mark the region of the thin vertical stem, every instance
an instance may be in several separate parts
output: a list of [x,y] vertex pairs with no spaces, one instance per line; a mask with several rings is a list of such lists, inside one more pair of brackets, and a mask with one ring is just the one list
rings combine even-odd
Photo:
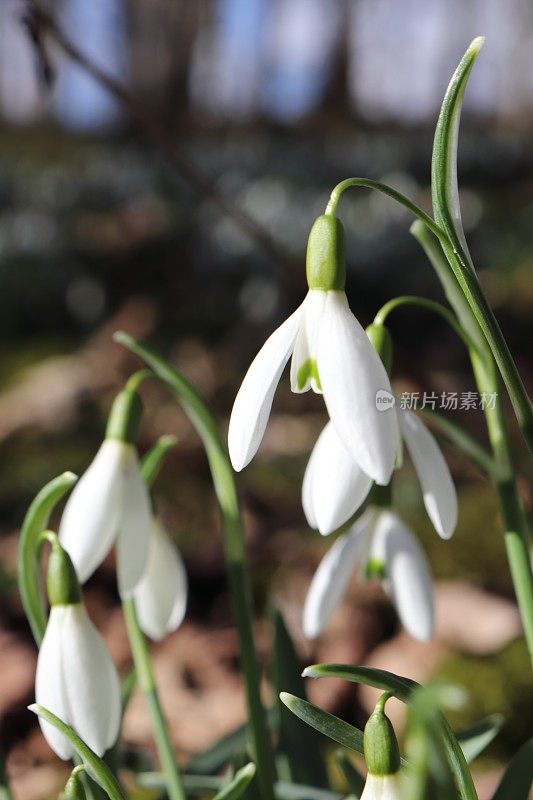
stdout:
[[255,648],[252,623],[253,619],[252,593],[244,543],[244,536],[234,475],[217,422],[204,400],[189,382],[167,362],[149,348],[124,332],[115,333],[115,339],[142,358],[158,377],[174,395],[194,426],[204,445],[223,522],[223,537],[229,586],[240,646],[240,658],[244,680],[249,720],[250,743],[257,770],[257,778],[262,800],[273,800],[274,766],[271,744],[267,726],[265,710],[261,701],[259,668]]
[[185,800],[185,794],[180,773],[176,763],[175,755],[163,711],[160,703],[153,672],[150,655],[146,639],[139,626],[133,598],[128,598],[122,602],[128,635],[136,670],[139,685],[146,699],[149,708],[154,736],[161,768],[165,777],[165,783],[170,800]]

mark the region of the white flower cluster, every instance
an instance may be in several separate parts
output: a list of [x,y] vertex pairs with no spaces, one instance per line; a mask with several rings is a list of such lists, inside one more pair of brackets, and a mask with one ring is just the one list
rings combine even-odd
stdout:
[[[119,593],[123,599],[133,598],[140,627],[151,638],[159,640],[179,626],[184,618],[187,596],[187,579],[182,559],[160,521],[153,515],[148,490],[140,472],[135,446],[128,442],[106,437],[90,466],[77,484],[66,505],[59,528],[59,541],[71,560],[80,583],[85,583],[106,557],[115,543]],[[79,601],[52,605],[47,628],[39,654],[36,681],[36,701],[71,726],[97,754],[101,755],[115,743],[119,732],[121,716],[120,685],[115,666],[102,638],[90,620],[83,603]],[[45,720],[39,722],[49,744],[62,759],[72,758],[73,751],[66,738]]]
[[[325,279],[325,288],[311,288],[301,306],[269,337],[249,367],[236,398],[230,419],[228,439],[230,457],[237,472],[246,466],[257,452],[266,428],[275,390],[287,361],[292,356],[290,375],[292,392],[312,391],[323,394],[330,420],[319,436],[308,463],[302,486],[302,504],[309,525],[326,535],[340,528],[362,507],[373,485],[388,486],[395,468],[401,465],[405,442],[420,483],[426,510],[438,534],[446,540],[453,534],[457,520],[457,497],[447,464],[434,437],[415,414],[395,403],[379,404],[378,397],[393,398],[386,369],[364,330],[350,310],[344,290],[328,287]],[[348,532],[339,537],[318,568],[308,593],[303,616],[304,633],[309,637],[317,637],[341,599],[356,565],[363,575],[379,577],[384,588],[391,597],[405,628],[418,639],[430,639],[433,629],[433,590],[427,560],[415,536],[392,510],[371,506]]]

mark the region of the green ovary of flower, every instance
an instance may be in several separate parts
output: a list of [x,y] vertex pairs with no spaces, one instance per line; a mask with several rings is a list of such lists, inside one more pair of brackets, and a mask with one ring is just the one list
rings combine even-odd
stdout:
[[316,359],[309,358],[300,367],[297,374],[297,384],[299,389],[303,389],[307,385],[309,381],[314,380],[316,386],[321,392],[322,390]]
[[366,580],[370,580],[375,579],[382,580],[387,577],[385,564],[381,559],[369,558],[366,563],[364,571],[364,576]]

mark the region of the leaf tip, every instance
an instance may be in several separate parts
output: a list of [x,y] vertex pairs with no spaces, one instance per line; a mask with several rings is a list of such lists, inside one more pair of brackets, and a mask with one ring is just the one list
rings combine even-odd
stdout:
[[281,701],[285,705],[289,708],[290,708],[291,704],[291,702],[294,696],[287,692],[280,692],[279,697]]
[[37,703],[33,703],[27,706],[28,710],[37,715],[39,715],[39,712],[40,708]]
[[469,47],[469,51],[475,53],[475,54],[479,53],[485,42],[485,36],[479,36],[474,38]]
[[113,333],[112,338],[116,343],[121,344],[127,346],[128,342],[132,341],[133,337],[126,332],[122,330],[118,330]]

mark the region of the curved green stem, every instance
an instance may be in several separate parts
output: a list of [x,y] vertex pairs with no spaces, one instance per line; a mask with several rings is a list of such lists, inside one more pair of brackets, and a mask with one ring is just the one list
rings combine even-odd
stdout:
[[161,436],[144,456],[141,461],[140,468],[142,476],[148,487],[152,486],[170,449],[176,445],[178,438],[173,435],[167,434]]
[[70,472],[65,472],[48,483],[37,495],[29,507],[22,526],[19,543],[18,568],[18,585],[22,603],[37,645],[41,644],[46,629],[47,619],[46,606],[41,589],[41,579],[39,565],[40,538],[43,531],[47,526],[51,514],[55,506],[72,487],[77,480],[77,476]]
[[475,273],[458,247],[451,242],[448,233],[426,213],[401,193],[382,183],[373,180],[360,178],[349,178],[338,184],[333,191],[326,209],[327,214],[335,213],[343,192],[350,187],[362,187],[376,190],[392,198],[409,210],[437,237],[447,260],[447,270],[451,269],[472,312],[490,348],[507,388],[517,420],[528,448],[533,454],[533,407],[498,323],[482,291]]
[[441,304],[435,301],[417,296],[404,295],[392,299],[383,305],[374,318],[375,324],[384,324],[386,319],[391,312],[400,307],[405,305],[409,305],[423,308],[437,314],[443,318],[463,342],[468,349],[476,350],[477,346],[467,332],[463,329],[454,313]]
[[39,704],[32,704],[29,709],[52,725],[66,737],[86,767],[88,772],[107,794],[110,800],[127,800],[117,780],[103,760],[81,739],[71,726],[67,725],[59,718],[49,710]]
[[149,650],[145,637],[139,626],[133,598],[129,598],[122,601],[122,605],[130,644],[134,661],[138,683],[148,703],[157,750],[162,770],[165,777],[165,783],[170,800],[186,800],[180,772],[177,766],[174,752],[163,710],[161,706],[154,677]]
[[333,189],[325,211],[326,214],[335,214],[342,195],[348,188],[355,187],[367,188],[378,191],[390,197],[410,211],[428,227],[439,239],[446,238],[446,234],[434,221],[431,217],[412,201],[400,192],[385,184],[371,179],[357,177],[345,179],[341,182]]
[[223,521],[224,545],[230,590],[240,642],[240,657],[243,671],[249,716],[249,727],[253,757],[257,767],[257,780],[263,800],[273,800],[274,771],[271,744],[267,728],[265,711],[261,701],[259,673],[252,627],[252,607],[251,588],[247,570],[243,531],[234,474],[229,459],[217,422],[204,400],[189,382],[167,362],[149,348],[124,332],[115,333],[115,339],[142,358],[174,395],[194,426],[202,441],[206,452]]

